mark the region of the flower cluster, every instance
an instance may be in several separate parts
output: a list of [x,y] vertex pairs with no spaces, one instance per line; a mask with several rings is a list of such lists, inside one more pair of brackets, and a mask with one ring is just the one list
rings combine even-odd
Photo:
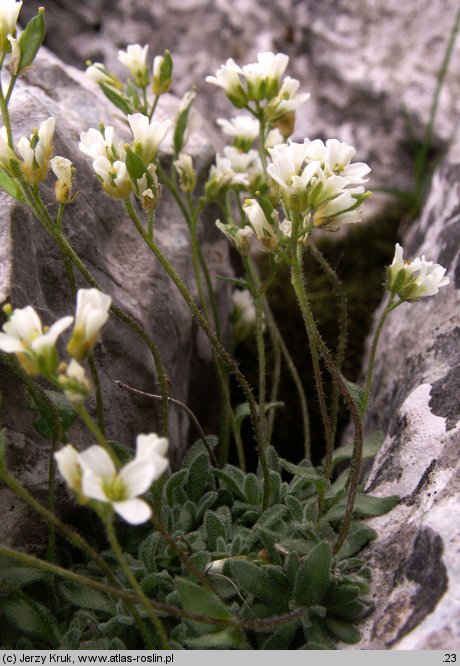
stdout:
[[92,500],[105,505],[109,504],[118,515],[128,522],[136,525],[146,522],[151,516],[150,506],[138,497],[146,492],[155,480],[161,476],[168,466],[166,455],[169,441],[152,433],[137,435],[136,454],[133,460],[119,469],[105,449],[97,445],[93,445],[80,454],[70,443],[55,454],[58,469],[71,490],[82,504]]
[[[165,138],[172,123],[168,120],[161,122],[151,120],[145,115],[138,113],[128,116],[128,121],[133,137],[130,147],[121,142],[114,144],[114,130],[112,126],[103,127],[99,130],[92,128],[81,134],[79,147],[82,152],[93,160],[93,168],[105,191],[112,197],[124,199],[133,191],[147,209],[156,204],[159,194],[159,187],[154,161],[158,153],[160,145]],[[129,150],[141,160],[142,170],[141,176],[137,169],[130,170],[127,161]]]
[[[286,120],[310,97],[308,93],[298,95],[299,82],[289,77],[282,79],[290,58],[282,53],[274,54],[270,52],[258,54],[256,63],[252,63],[241,67],[231,58],[216,72],[216,76],[207,76],[206,81],[222,88],[229,99],[238,108],[250,108],[255,115],[261,114],[262,119],[272,124],[278,124],[284,136],[288,136],[292,133],[293,123]],[[282,130],[289,128],[285,134]]]
[[418,257],[412,261],[407,261],[403,259],[403,248],[396,243],[394,259],[387,272],[387,287],[390,292],[398,296],[404,301],[415,301],[419,299],[437,294],[440,288],[449,284],[449,278],[445,275],[446,269],[440,265],[426,260],[424,255],[420,258]]
[[0,351],[15,354],[23,370],[31,376],[41,375],[62,389],[71,403],[80,403],[91,392],[91,385],[80,362],[87,357],[98,340],[100,330],[107,320],[112,298],[95,289],[80,289],[77,294],[77,304],[74,327],[67,349],[72,358],[69,365],[61,361],[56,347],[57,339],[74,321],[74,316],[67,316],[58,320],[49,328],[43,325],[39,316],[32,306],[12,310],[10,306],[5,306],[4,310],[8,318],[0,335]]

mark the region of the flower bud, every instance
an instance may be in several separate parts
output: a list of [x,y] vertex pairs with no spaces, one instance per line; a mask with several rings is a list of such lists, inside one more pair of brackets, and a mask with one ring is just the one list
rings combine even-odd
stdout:
[[153,74],[152,87],[155,95],[160,95],[168,92],[172,82],[172,76],[173,62],[169,50],[166,50],[164,56],[156,56],[153,65]]
[[57,179],[55,186],[55,193],[56,201],[60,204],[66,204],[70,202],[72,193],[72,181],[73,175],[72,162],[64,157],[57,156],[50,160],[50,165],[53,172]]

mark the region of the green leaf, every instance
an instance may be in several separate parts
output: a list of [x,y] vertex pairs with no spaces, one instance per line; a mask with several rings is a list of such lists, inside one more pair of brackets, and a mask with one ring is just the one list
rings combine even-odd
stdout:
[[245,498],[243,490],[243,485],[245,477],[244,473],[238,468],[228,464],[221,469],[214,469],[213,472],[221,481],[223,481],[232,492],[232,493],[244,501]]
[[10,598],[0,598],[0,608],[3,612],[3,617],[18,631],[32,636],[41,640],[52,647],[57,647],[58,637],[58,629],[56,621],[45,607],[27,597],[22,593],[20,597]]
[[[175,581],[177,590],[182,608],[187,611],[206,616],[210,618],[224,620],[232,620],[232,615],[222,601],[214,594],[208,590],[192,582],[182,578],[176,578]],[[193,620],[193,625],[203,626],[202,624]],[[216,626],[213,633],[219,631],[220,627]],[[213,631],[207,624],[207,628],[212,632]]]
[[40,7],[38,14],[31,19],[20,36],[18,42],[21,54],[18,69],[18,74],[21,74],[33,62],[44,39],[46,30],[44,14],[44,9]]
[[30,567],[5,556],[0,556],[0,582],[15,586],[15,587],[20,588],[44,579],[49,575],[45,572],[37,568]]
[[365,390],[357,384],[348,380],[341,374],[342,379],[346,386],[356,406],[359,413],[364,405],[365,394]]
[[[384,433],[380,431],[376,431],[364,441],[363,448],[363,458],[371,458],[377,454],[384,440]],[[333,458],[333,465],[335,465],[346,460],[351,459],[353,452],[353,444],[351,443],[334,449]]]
[[271,527],[280,520],[286,515],[286,506],[278,504],[269,508],[262,514],[257,522],[257,526],[266,527]]
[[207,510],[212,508],[212,507],[216,502],[219,494],[215,491],[209,491],[205,494],[204,494],[197,504],[196,511],[196,521],[201,522],[204,515]]
[[25,199],[19,186],[16,180],[7,175],[4,171],[0,169],[0,188],[4,190],[7,194],[21,203],[25,203]]
[[220,519],[216,513],[212,511],[207,511],[204,517],[204,525],[206,533],[206,539],[209,546],[212,550],[216,550],[216,544],[218,537],[227,538],[226,529],[224,523]]
[[249,283],[245,280],[244,279],[225,276],[215,275],[216,279],[233,284],[244,289],[248,289],[249,287]]
[[259,566],[254,563],[243,560],[235,560],[230,563],[230,567],[233,579],[239,589],[251,594],[255,597],[269,604],[274,604],[275,606],[282,607],[286,606],[287,596],[283,594],[274,586],[272,578],[264,571],[263,567]]
[[243,489],[244,495],[246,500],[250,505],[259,506],[261,499],[261,494],[258,480],[256,476],[252,473],[248,473],[245,478],[243,484]]
[[371,540],[376,538],[377,534],[372,528],[359,522],[354,522],[351,523],[346,540],[337,555],[339,559],[349,558],[356,554]]
[[113,615],[115,611],[115,604],[104,594],[96,590],[72,582],[66,581],[59,586],[60,592],[65,599],[74,605],[83,608],[101,612],[109,615]]
[[283,468],[287,471],[294,475],[299,476],[309,481],[314,482],[318,480],[322,480],[323,478],[316,470],[311,464],[303,466],[294,464],[289,462],[284,459],[280,458],[280,463]]
[[291,642],[295,635],[300,625],[300,620],[296,619],[291,623],[284,625],[273,631],[263,644],[261,649],[266,650],[287,650],[290,648]]
[[332,555],[330,545],[325,542],[319,542],[311,552],[299,566],[294,583],[293,597],[295,604],[303,606],[311,606],[319,604],[322,600],[328,589],[331,582],[331,567]]
[[350,644],[354,644],[360,641],[361,635],[359,631],[351,624],[347,622],[328,617],[325,620],[325,624],[328,631],[341,641]]
[[[204,452],[208,455],[207,449],[201,439],[200,439],[195,442],[187,452],[183,460],[181,465],[181,469],[190,468],[195,458],[200,455]],[[214,436],[206,436],[206,440],[208,445],[211,450],[214,450],[218,443],[218,438]]]
[[133,112],[132,106],[129,100],[115,89],[104,82],[100,82],[99,85],[102,91],[109,101],[126,115],[127,115]]
[[360,586],[347,584],[340,584],[330,588],[324,600],[324,603],[329,611],[335,612],[337,610],[342,606],[357,600],[361,594]]
[[185,643],[189,647],[197,649],[227,649],[231,648],[238,649],[244,649],[245,645],[245,641],[241,631],[235,628],[230,627],[222,630],[196,637],[185,639]]
[[164,496],[168,505],[172,507],[175,503],[175,492],[176,488],[180,487],[187,475],[187,469],[182,469],[177,472],[173,473],[166,483],[164,487]]
[[400,499],[399,496],[395,495],[381,498],[359,493],[356,498],[353,514],[362,517],[375,517],[383,515],[393,509],[398,503]]
[[195,93],[187,93],[181,106],[183,105],[184,101],[188,95],[188,102],[185,106],[179,113],[176,120],[173,137],[174,153],[177,157],[181,151],[184,143],[184,138],[187,127],[188,120],[190,109],[195,97]]
[[[56,436],[56,418],[55,414],[49,407],[44,400],[33,400],[31,410],[39,414],[39,418],[34,422],[35,429],[45,438],[51,440]],[[52,404],[59,418],[59,422],[62,429],[65,433],[71,427],[77,418],[77,414],[64,395],[55,391],[49,390],[43,391]]]
[[307,640],[307,649],[312,649],[316,650],[320,649],[333,650],[337,649],[335,644],[331,640],[323,628],[322,623],[316,620],[313,620],[311,626],[305,630],[305,636]]
[[186,488],[188,496],[192,501],[197,502],[202,496],[205,490],[208,478],[210,468],[209,455],[207,452],[203,452],[194,458],[188,470],[186,482]]

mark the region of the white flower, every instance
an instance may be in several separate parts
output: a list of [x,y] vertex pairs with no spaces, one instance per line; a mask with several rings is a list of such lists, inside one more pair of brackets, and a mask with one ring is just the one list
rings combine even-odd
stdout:
[[76,493],[81,495],[82,469],[79,460],[79,453],[70,443],[55,453],[54,455],[59,471],[67,483],[70,489]]
[[3,326],[3,332],[0,332],[0,349],[5,352],[15,354],[24,370],[31,375],[43,374],[50,375],[55,373],[59,361],[55,347],[56,341],[59,335],[72,324],[73,317],[64,317],[55,322],[49,329],[43,328],[40,318],[32,306],[28,306],[24,308],[14,310],[10,318]]
[[95,128],[91,128],[86,132],[81,133],[79,147],[80,151],[94,160],[101,156],[108,157],[113,157],[113,146],[114,130],[112,126],[106,126],[103,133]]
[[283,81],[282,85],[278,93],[266,106],[264,110],[264,115],[267,120],[272,123],[295,111],[300,106],[310,98],[310,93],[305,93],[297,95],[297,91],[300,85],[298,80],[287,77]]
[[56,199],[60,204],[68,203],[71,197],[72,187],[72,162],[66,158],[59,156],[57,156],[51,159],[50,164],[52,170],[57,179],[55,187],[55,193]]
[[60,372],[58,380],[66,396],[70,403],[75,405],[83,402],[87,396],[91,393],[92,387],[91,383],[87,376],[83,367],[73,358],[69,365],[64,364],[61,372],[61,365],[59,369]]
[[196,184],[196,174],[193,165],[192,157],[189,155],[184,153],[180,153],[178,159],[173,162],[175,168],[179,176],[181,189],[185,192],[193,192]]
[[216,227],[223,233],[242,256],[246,256],[250,253],[251,247],[251,241],[255,231],[248,225],[240,228],[232,224],[223,224],[220,220],[216,220]]
[[238,109],[246,105],[248,98],[241,83],[239,76],[243,73],[241,69],[231,57],[224,63],[216,73],[216,76],[206,76],[206,82],[216,85],[222,88],[227,96]]
[[22,0],[20,2],[16,2],[16,0],[1,0],[0,5],[0,51],[5,53],[10,51],[11,47],[8,41],[8,35],[16,35],[16,26],[19,13],[23,3]]
[[135,459],[127,464],[118,473],[108,453],[101,446],[93,445],[77,457],[82,469],[82,494],[87,497],[105,503],[110,503],[115,511],[125,520],[131,524],[137,525],[145,522],[151,517],[151,511],[149,505],[138,497],[149,489],[153,481],[161,476],[150,459]]
[[320,140],[309,142],[307,138],[304,143],[307,147],[306,152],[306,159],[319,160],[325,173],[329,176],[334,174],[346,179],[350,183],[357,185],[368,181],[363,177],[370,173],[370,167],[365,163],[350,163],[352,158],[356,152],[355,148],[345,142],[341,142],[336,139],[328,139],[325,144]]
[[269,148],[273,147],[278,144],[284,144],[284,138],[278,128],[274,128],[268,132],[267,136],[265,140],[265,148]]
[[173,64],[169,51],[165,51],[165,56],[158,55],[154,58],[153,67],[153,71],[152,88],[155,95],[160,95],[166,93],[170,88],[172,81],[172,72]]
[[79,289],[77,293],[77,301],[74,330],[71,338],[67,346],[67,350],[72,357],[79,361],[86,357],[98,340],[100,330],[107,320],[109,315],[109,310],[112,301],[111,297],[94,288],[92,289]]
[[56,122],[55,117],[51,117],[41,123],[39,129],[35,130],[29,140],[25,137],[21,137],[18,142],[16,148],[23,160],[21,167],[25,178],[28,183],[35,184],[42,182],[46,178],[53,147],[52,143]]
[[147,66],[147,59],[148,45],[142,47],[138,44],[127,45],[127,51],[118,51],[118,58],[130,71],[136,84],[141,87],[148,85],[149,77]]
[[95,172],[100,179],[105,190],[108,194],[116,198],[126,198],[130,193],[132,189],[132,185],[130,180],[125,162],[118,160],[112,162],[104,156],[99,156],[93,163],[93,168]]
[[280,144],[268,149],[272,159],[272,163],[268,165],[267,170],[271,178],[276,182],[279,187],[287,208],[299,211],[305,210],[308,204],[309,188],[312,179],[320,168],[319,162],[313,161],[305,164],[305,145],[297,143],[291,143],[287,144]]
[[450,281],[448,276],[445,276],[446,269],[439,264],[435,264],[431,261],[427,261],[424,255],[411,261],[405,261],[403,258],[403,248],[396,243],[394,259],[388,270],[387,283],[388,289],[393,293],[397,294],[401,299],[409,301],[414,301],[424,297],[435,295],[441,287],[448,285]]
[[85,71],[86,77],[95,83],[99,84],[101,83],[105,83],[113,86],[115,82],[113,76],[106,69],[102,63],[97,62],[89,64]]
[[219,124],[222,129],[223,133],[234,138],[235,145],[243,150],[249,150],[259,134],[259,121],[255,118],[249,115],[239,115],[228,120],[224,118],[217,119],[217,124]]
[[161,122],[153,120],[149,121],[148,117],[142,114],[138,113],[132,115],[128,115],[128,120],[134,139],[132,148],[135,153],[139,155],[146,165],[150,164],[155,158],[158,152],[160,145],[165,138],[172,124],[170,120],[166,120]]
[[257,62],[246,65],[242,68],[242,72],[247,81],[249,98],[255,100],[259,100],[275,96],[279,90],[281,78],[289,62],[289,57],[281,53],[275,54],[271,52],[265,52],[257,54]]
[[7,173],[11,173],[10,168],[11,161],[18,162],[17,156],[15,154],[8,144],[8,139],[6,127],[3,126],[0,130],[0,165]]
[[235,289],[232,294],[232,300],[234,308],[234,312],[237,318],[242,320],[246,324],[255,325],[256,317],[256,313],[252,296],[247,289]]
[[167,438],[161,437],[154,433],[147,434],[138,434],[136,441],[136,450],[135,461],[145,461],[154,465],[156,472],[156,478],[159,478],[167,468],[169,464],[169,462],[166,456],[169,444]]
[[243,203],[243,208],[256,234],[258,241],[265,250],[274,250],[278,245],[280,238],[279,230],[275,226],[274,221],[269,221],[259,203],[254,199],[248,199]]

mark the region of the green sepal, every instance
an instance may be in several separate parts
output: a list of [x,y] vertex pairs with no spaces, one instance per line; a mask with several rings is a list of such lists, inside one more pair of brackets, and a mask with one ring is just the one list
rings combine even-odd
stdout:
[[176,158],[180,153],[184,143],[184,137],[187,127],[188,118],[190,110],[192,104],[195,96],[191,94],[189,103],[187,105],[178,115],[175,125],[173,137],[174,155]]
[[294,581],[293,600],[296,606],[313,606],[319,604],[328,590],[331,582],[331,568],[332,556],[330,544],[321,541],[300,564]]
[[103,82],[100,82],[99,85],[102,91],[106,97],[109,101],[126,115],[132,114],[133,110],[131,103],[127,98],[112,87],[107,84]]
[[128,173],[131,180],[136,191],[138,191],[137,181],[145,175],[146,177],[148,188],[155,188],[152,176],[142,159],[128,146],[126,149],[126,157],[125,161]]
[[0,169],[0,188],[6,192],[7,194],[21,203],[25,203],[25,199],[21,190],[16,180],[7,175],[4,171]]
[[27,67],[31,65],[35,58],[39,49],[43,42],[45,36],[46,30],[44,14],[44,8],[40,7],[37,15],[31,19],[19,37],[18,44],[21,54],[17,74],[21,74]]

